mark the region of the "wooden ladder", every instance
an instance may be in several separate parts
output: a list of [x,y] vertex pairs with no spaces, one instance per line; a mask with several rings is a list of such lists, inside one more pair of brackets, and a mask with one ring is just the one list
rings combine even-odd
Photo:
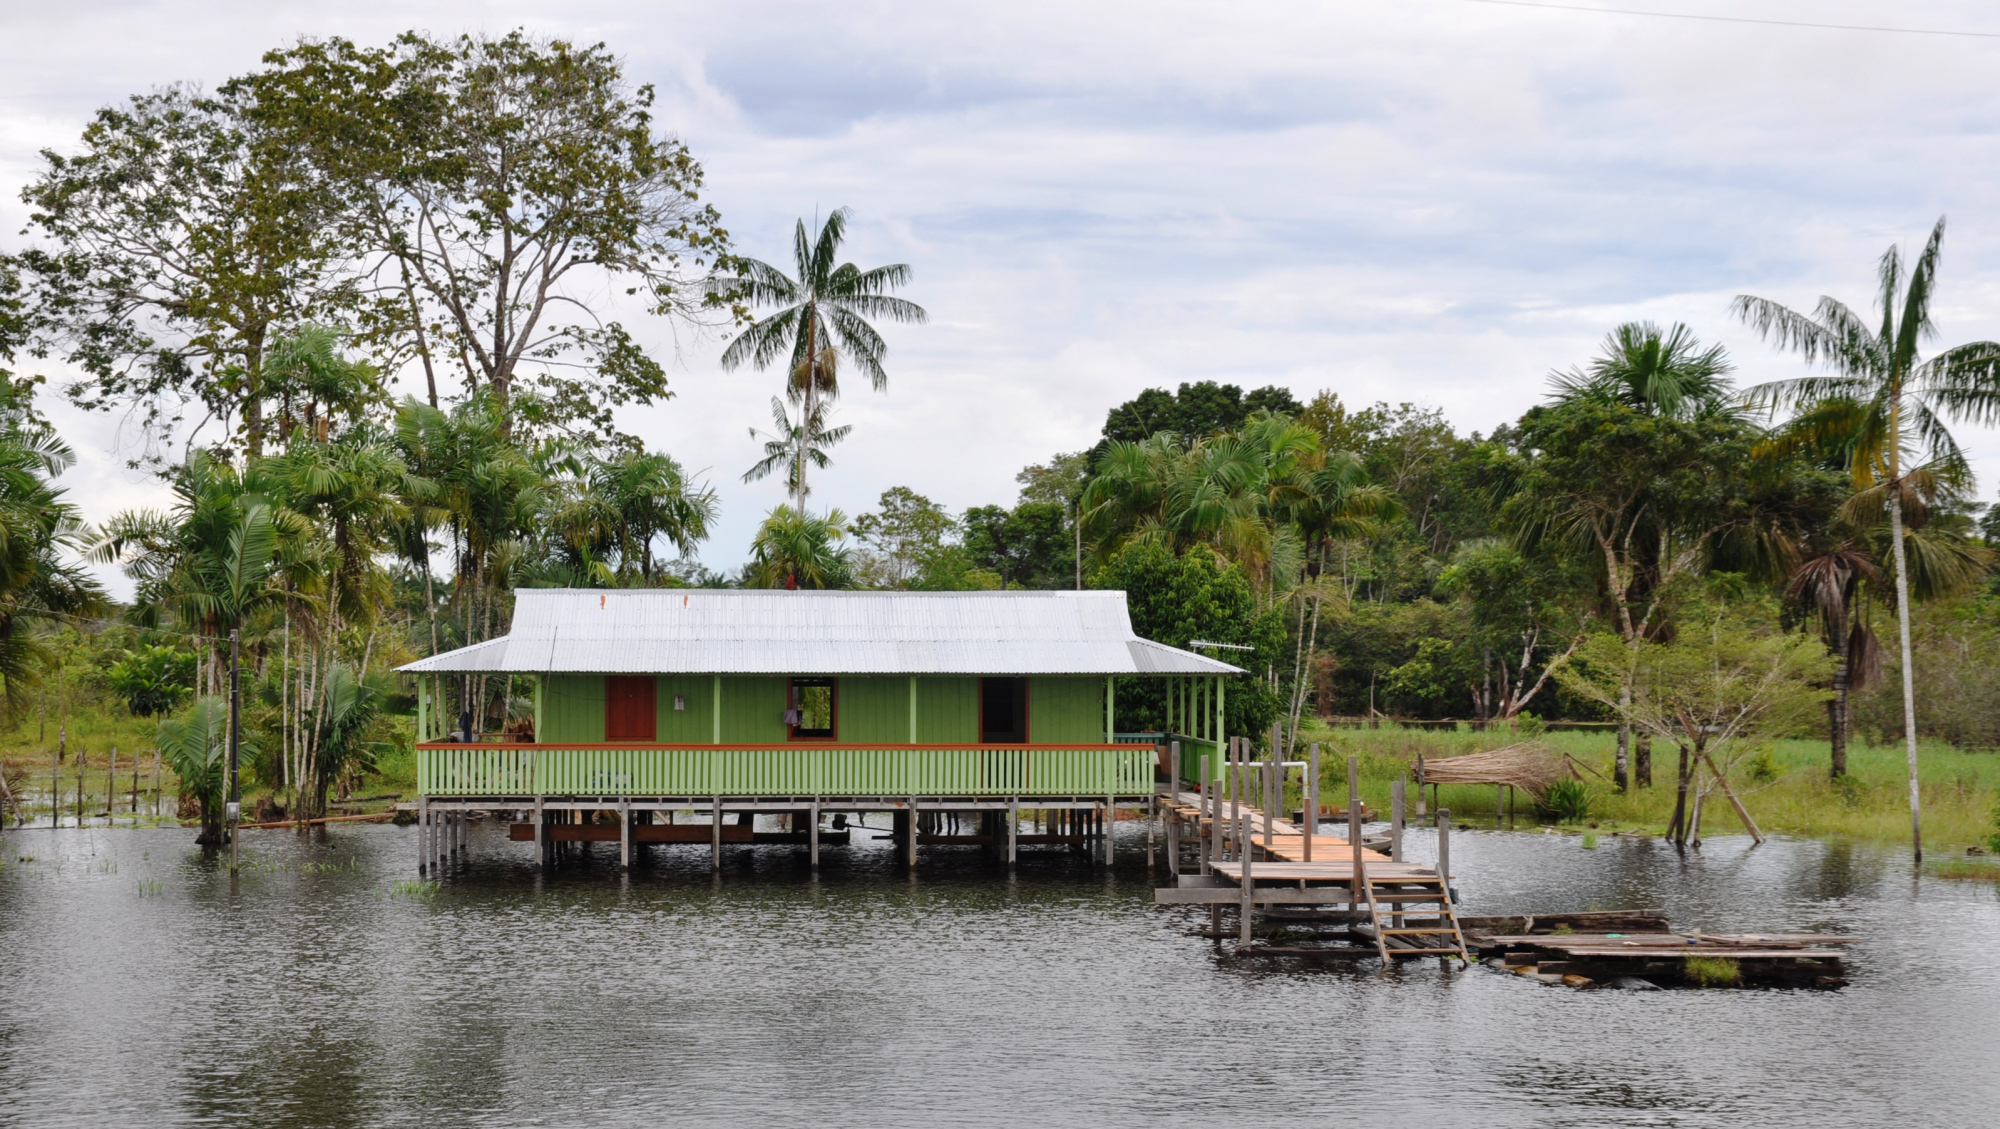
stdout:
[[[1387,890],[1378,890],[1375,880],[1364,868],[1359,876],[1366,896],[1375,943],[1381,957],[1386,963],[1394,957],[1433,955],[1457,958],[1469,964],[1470,960],[1445,876],[1402,877],[1383,883]],[[1390,904],[1391,921],[1410,912],[1408,906],[1435,903],[1436,922],[1427,927],[1393,926],[1384,920],[1383,903]],[[1391,937],[1408,939],[1394,947],[1389,944]]]

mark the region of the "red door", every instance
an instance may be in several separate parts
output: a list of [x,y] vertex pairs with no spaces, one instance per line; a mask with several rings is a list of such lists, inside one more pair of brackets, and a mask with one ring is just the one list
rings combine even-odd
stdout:
[[656,678],[652,676],[607,676],[605,680],[605,738],[607,742],[653,742],[656,738]]

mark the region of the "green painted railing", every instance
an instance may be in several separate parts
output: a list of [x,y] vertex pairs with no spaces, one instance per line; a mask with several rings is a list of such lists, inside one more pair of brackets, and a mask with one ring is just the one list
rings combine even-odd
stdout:
[[745,747],[466,746],[428,745],[416,749],[419,794],[430,796],[814,796],[966,796],[1139,795],[1152,793],[1156,760],[1151,746]]

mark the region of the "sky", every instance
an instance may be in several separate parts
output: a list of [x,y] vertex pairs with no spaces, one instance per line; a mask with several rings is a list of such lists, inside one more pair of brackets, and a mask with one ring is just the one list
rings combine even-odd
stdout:
[[[512,29],[606,45],[659,94],[659,122],[688,143],[738,251],[786,266],[793,223],[845,205],[854,212],[847,253],[861,267],[907,262],[928,325],[887,327],[889,391],[845,393],[833,421],[854,429],[815,484],[813,504],[864,513],[885,488],[905,484],[954,509],[1015,501],[1020,468],[1094,443],[1108,409],[1149,387],[1210,380],[1437,408],[1462,432],[1488,431],[1545,397],[1549,372],[1583,362],[1621,320],[1681,321],[1729,349],[1744,384],[1803,371],[1728,315],[1729,299],[1745,291],[1806,309],[1825,293],[1866,308],[1877,258],[1893,243],[1914,254],[1940,215],[1950,217],[1934,317],[1945,345],[2000,337],[2000,11],[1988,3],[1861,0],[1652,0],[1559,7],[1471,0],[1190,3],[562,3],[0,3],[0,249],[24,245],[21,188],[42,168],[41,150],[71,151],[94,110],[173,81],[211,86],[255,67],[262,51],[309,36],[382,43],[404,29],[498,34]],[[700,556],[712,568],[740,565],[759,519],[784,498],[778,478],[747,485],[777,373],[719,370],[722,335],[649,321],[632,326],[671,368],[672,401],[624,413],[621,424],[703,476],[719,493],[722,519]],[[87,413],[44,399],[80,459],[63,480],[92,522],[167,497],[156,479],[124,467],[133,435],[117,416]],[[1926,35],[1620,15],[1617,9],[1979,33]],[[2000,435],[1964,427],[1985,496],[2000,482]]]

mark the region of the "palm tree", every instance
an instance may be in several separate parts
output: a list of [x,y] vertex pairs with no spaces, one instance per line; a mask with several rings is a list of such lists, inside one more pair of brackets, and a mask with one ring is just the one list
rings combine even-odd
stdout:
[[219,846],[223,840],[223,802],[225,790],[230,708],[226,700],[216,695],[198,699],[185,719],[166,719],[157,726],[156,746],[179,780],[181,794],[195,798],[199,806],[201,827],[195,842],[204,846]]
[[1703,349],[1690,328],[1678,322],[1663,332],[1655,322],[1625,322],[1606,335],[1599,355],[1585,368],[1551,374],[1558,402],[1585,399],[1618,404],[1651,415],[1682,419],[1726,408],[1732,392],[1726,375],[1733,369],[1721,344]]
[[[886,391],[887,375],[880,362],[888,347],[868,319],[881,318],[919,324],[928,319],[924,308],[890,294],[910,279],[910,268],[902,263],[865,270],[836,261],[850,213],[843,207],[831,212],[815,237],[809,237],[803,219],[796,224],[794,247],[797,278],[755,259],[740,259],[741,275],[717,280],[718,288],[758,306],[782,306],[775,314],[751,324],[721,355],[723,369],[734,370],[747,361],[762,370],[781,355],[788,356],[787,395],[795,403],[803,402],[805,421],[819,421],[819,404],[838,395],[837,364],[842,353],[868,377],[875,391]],[[792,480],[797,507],[803,512],[807,453],[803,445],[795,453],[796,471]]]
[[31,628],[35,619],[55,616],[100,614],[107,605],[98,583],[64,557],[76,547],[83,528],[75,508],[50,481],[75,461],[73,451],[32,411],[15,387],[0,381],[0,693],[5,693],[0,717],[15,719],[26,707],[25,691],[39,679],[39,670],[49,655]]
[[312,709],[310,751],[302,796],[306,798],[306,814],[314,816],[325,814],[328,790],[337,779],[371,766],[374,748],[363,739],[380,714],[380,692],[360,681],[351,666],[336,662],[326,671],[323,694],[318,695],[316,707]]
[[[823,401],[809,410],[802,409],[798,423],[792,420],[780,398],[774,397],[771,401],[775,433],[765,438],[763,458],[742,475],[745,483],[761,480],[781,466],[787,467],[787,487],[797,504],[802,505],[809,491],[801,472],[806,463],[822,470],[831,464],[827,449],[851,433],[851,425],[825,428],[826,405]],[[749,432],[752,439],[764,436],[753,427]]]
[[746,578],[748,587],[830,589],[847,588],[853,585],[853,566],[850,550],[841,545],[848,532],[846,515],[836,509],[821,517],[783,506],[775,508],[760,527],[752,544],[752,558]]
[[[1914,265],[1906,273],[1899,249],[1892,245],[1878,263],[1876,299],[1881,318],[1877,329],[1840,301],[1823,296],[1811,317],[1756,296],[1738,295],[1731,309],[1773,343],[1797,350],[1808,364],[1824,365],[1830,373],[1769,383],[1750,389],[1750,404],[1772,410],[1790,409],[1807,418],[1836,408],[1848,422],[1850,476],[1858,492],[1885,503],[1889,517],[1899,635],[1913,852],[1920,863],[1922,850],[1913,660],[1910,638],[1910,589],[1905,532],[1905,510],[1914,500],[1913,471],[1952,479],[1966,474],[1964,457],[1944,424],[1949,419],[1985,424],[2000,419],[2000,343],[1976,342],[1943,351],[1926,360],[1921,355],[1922,342],[1936,334],[1929,315],[1945,221],[1941,217]],[[1908,455],[1920,455],[1924,462],[1912,469],[1904,464]]]

